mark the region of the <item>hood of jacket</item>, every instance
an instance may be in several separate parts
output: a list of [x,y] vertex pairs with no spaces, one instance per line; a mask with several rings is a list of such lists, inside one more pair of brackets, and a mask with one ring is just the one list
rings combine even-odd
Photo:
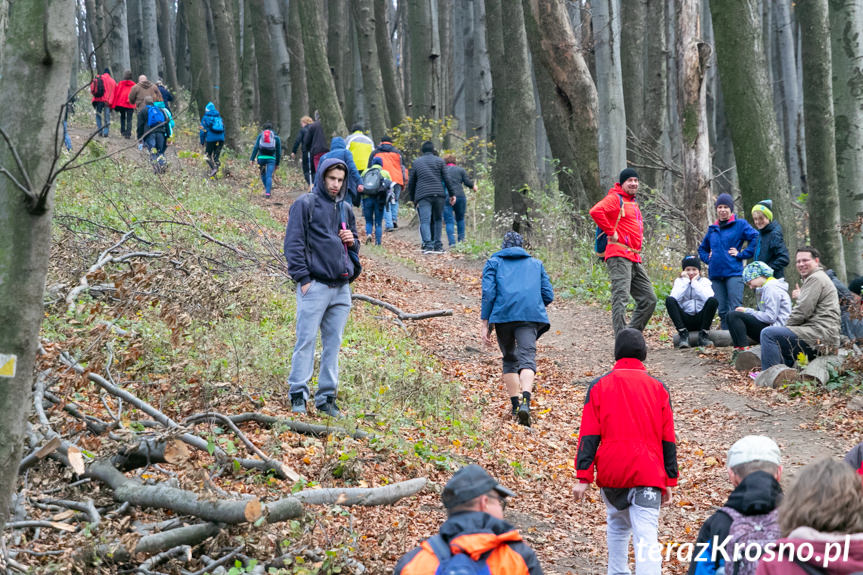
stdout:
[[629,201],[635,201],[637,195],[631,195],[623,189],[620,183],[615,183],[613,187],[609,189],[608,194],[618,194],[622,196]]
[[714,222],[710,227],[718,229],[723,228],[736,222],[736,214],[732,213],[728,219],[724,221],[716,220]]
[[450,542],[463,535],[487,534],[487,537],[479,537],[463,538],[459,543],[464,543],[463,549],[470,554],[481,553],[499,546],[502,541],[520,541],[521,537],[513,526],[504,520],[496,518],[487,513],[478,511],[470,511],[455,514],[447,519],[440,529],[440,534],[445,541]]
[[337,137],[333,137],[330,143],[330,150],[345,149],[347,148],[344,138],[336,136]]
[[778,544],[791,541],[798,544],[802,541],[809,542],[813,549],[812,555],[806,563],[820,569],[824,569],[823,559],[828,556],[828,549],[835,550],[838,545],[841,550],[841,554],[828,564],[826,573],[837,574],[851,574],[863,571],[863,533],[848,534],[820,532],[810,527],[802,526],[793,530],[787,538],[779,539]]
[[768,281],[759,289],[764,290],[772,291],[773,290],[779,290],[783,291],[787,293],[789,287],[787,283],[784,278],[774,278]]
[[745,477],[728,498],[726,505],[738,511],[744,515],[760,515],[768,513],[777,507],[781,499],[782,493],[781,486],[772,475],[763,471],[756,471]]
[[528,258],[531,257],[529,253],[521,247],[511,247],[509,248],[502,249],[495,253],[494,253],[492,257],[498,257],[512,259]]
[[216,111],[215,105],[211,102],[208,102],[205,107],[205,113],[207,112]]
[[142,89],[147,90],[151,89],[154,85],[153,83],[148,80],[139,83],[138,84]]
[[[347,166],[342,160],[335,158],[326,158],[320,164],[317,170],[314,189],[315,193],[329,201],[339,202],[344,200],[347,190],[348,171]],[[325,173],[334,165],[342,166],[345,172],[345,176],[339,193],[335,200],[331,197],[325,186],[324,177]]]

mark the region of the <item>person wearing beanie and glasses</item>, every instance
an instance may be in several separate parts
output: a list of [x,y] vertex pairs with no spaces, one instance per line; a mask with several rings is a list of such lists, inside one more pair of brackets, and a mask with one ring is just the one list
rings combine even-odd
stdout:
[[441,497],[448,516],[438,533],[400,558],[394,569],[394,575],[434,575],[443,562],[447,562],[454,570],[449,572],[467,573],[472,571],[455,569],[473,561],[484,562],[490,575],[542,575],[543,571],[534,551],[525,543],[517,530],[503,518],[508,497],[516,496],[514,492],[500,484],[479,465],[471,464],[458,470],[444,487]]
[[744,268],[742,277],[745,284],[756,291],[756,308],[737,307],[727,315],[727,321],[734,348],[732,359],[740,352],[748,348],[750,339],[759,343],[761,332],[766,328],[772,326],[784,326],[791,312],[792,305],[788,290],[788,285],[784,279],[775,279],[773,270],[764,262],[754,261]]
[[700,271],[701,263],[696,255],[688,255],[682,259],[682,273],[674,282],[670,295],[666,299],[666,309],[680,337],[679,348],[684,349],[690,347],[689,330],[698,333],[697,346],[710,347],[714,345],[707,333],[718,309],[718,302],[714,296],[710,280],[701,276]]
[[503,382],[512,405],[512,415],[517,417],[519,424],[530,427],[530,403],[536,371],[536,340],[549,329],[549,320],[545,309],[554,299],[553,288],[542,262],[524,250],[522,236],[515,231],[505,233],[501,250],[492,255],[485,264],[482,275],[481,340],[486,346],[491,345],[491,330],[495,329],[499,346],[503,356]]
[[616,336],[626,325],[626,308],[631,294],[637,305],[628,326],[640,331],[644,329],[653,313],[657,299],[651,282],[642,263],[643,221],[636,197],[639,186],[638,174],[633,168],[626,168],[619,174],[619,180],[603,199],[591,208],[590,214],[596,224],[607,236],[607,248],[602,256],[607,266],[611,285],[613,331]]
[[661,571],[661,550],[658,540],[658,523],[661,505],[671,504],[673,486],[679,481],[674,424],[669,392],[663,383],[648,374],[644,365],[647,349],[642,332],[626,327],[616,335],[614,354],[616,362],[611,372],[596,379],[589,385],[583,409],[575,467],[578,482],[573,488],[574,499],[581,499],[595,478],[607,511],[608,574],[629,573],[628,560],[630,535],[635,549],[636,574],[641,575],[659,575]]
[[[712,575],[716,573],[755,573],[752,565],[745,571],[740,563],[730,568],[725,566],[725,561],[721,553],[712,554],[712,544],[723,542],[730,534],[734,523],[741,527],[746,523],[753,527],[760,543],[765,544],[778,538],[779,534],[776,510],[781,500],[782,492],[780,484],[782,470],[780,449],[771,438],[760,435],[750,435],[742,438],[733,444],[728,453],[726,465],[729,479],[734,489],[723,506],[705,521],[698,533],[696,551],[688,571],[689,575]],[[725,547],[729,552],[733,551],[733,541]]]
[[723,193],[718,196],[715,205],[718,219],[710,226],[698,249],[701,260],[708,265],[708,276],[712,283],[715,295],[719,303],[719,312],[722,330],[728,330],[727,314],[742,304],[744,283],[742,277],[743,261],[753,257],[759,238],[759,233],[744,219],[737,219],[734,213],[734,202],[731,194]]
[[790,261],[788,249],[785,243],[781,225],[774,221],[774,216],[772,210],[772,200],[767,199],[760,202],[753,207],[751,211],[754,227],[759,231],[760,239],[754,255],[754,260],[763,262],[773,270],[773,277],[780,279],[784,278],[784,270]]

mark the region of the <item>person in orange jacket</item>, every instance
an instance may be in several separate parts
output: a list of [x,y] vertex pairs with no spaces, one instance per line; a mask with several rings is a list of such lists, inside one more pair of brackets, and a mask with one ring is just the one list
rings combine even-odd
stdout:
[[[642,263],[643,221],[636,197],[639,186],[638,174],[633,168],[627,168],[621,171],[618,182],[609,191],[606,197],[591,208],[590,213],[596,224],[607,236],[607,248],[602,256],[607,266],[611,285],[613,329],[615,336],[625,327],[631,327],[642,331],[652,316],[657,300],[652,284]],[[626,320],[626,308],[630,295],[635,299],[636,307],[628,326]]]
[[501,485],[479,465],[471,464],[458,470],[446,485],[441,496],[448,517],[438,534],[428,539],[402,557],[396,565],[393,575],[433,575],[445,564],[444,572],[470,573],[469,568],[476,568],[478,563],[484,563],[487,570],[475,570],[493,575],[542,575],[543,571],[534,551],[525,543],[517,530],[503,519],[507,498],[516,495],[513,491]]

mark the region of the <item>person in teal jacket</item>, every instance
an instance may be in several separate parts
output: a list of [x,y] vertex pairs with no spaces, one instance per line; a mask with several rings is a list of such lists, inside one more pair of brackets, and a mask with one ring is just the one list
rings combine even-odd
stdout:
[[512,404],[512,413],[521,425],[530,426],[530,401],[536,370],[536,340],[550,328],[546,308],[554,299],[552,284],[542,262],[523,249],[523,239],[517,232],[511,231],[504,236],[502,249],[491,256],[485,264],[482,275],[481,338],[485,345],[491,345],[491,331],[496,330],[497,341],[503,355],[503,380]]
[[266,199],[271,197],[273,177],[275,171],[280,164],[281,156],[281,141],[278,135],[274,131],[272,123],[267,122],[262,125],[262,131],[256,139],[250,158],[250,163],[254,165],[256,159],[259,166],[261,179],[264,186]]
[[744,219],[736,219],[734,212],[734,202],[731,194],[723,193],[718,196],[715,205],[718,219],[710,226],[698,249],[701,260],[708,265],[708,276],[712,284],[715,296],[719,304],[718,314],[721,321],[721,329],[728,330],[727,314],[742,305],[744,285],[742,277],[744,261],[753,257],[759,242],[759,232]]

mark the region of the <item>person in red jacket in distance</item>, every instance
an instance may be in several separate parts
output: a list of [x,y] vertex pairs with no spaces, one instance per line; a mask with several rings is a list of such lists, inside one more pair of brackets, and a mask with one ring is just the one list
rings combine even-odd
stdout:
[[[615,336],[625,327],[630,327],[643,331],[655,309],[657,299],[651,282],[642,263],[643,221],[636,197],[639,187],[638,173],[633,168],[626,168],[620,172],[618,183],[611,188],[606,196],[591,208],[590,214],[596,224],[607,236],[607,247],[602,256],[607,266],[611,287],[613,329]],[[628,326],[626,320],[626,308],[631,294],[637,304]]]
[[661,575],[661,550],[658,540],[658,523],[660,506],[670,504],[672,496],[671,487],[678,483],[678,470],[674,425],[669,393],[663,383],[648,374],[644,365],[647,349],[642,333],[634,328],[625,328],[616,336],[614,353],[616,362],[612,371],[592,382],[588,388],[581,421],[577,457],[575,462],[577,482],[573,489],[574,499],[581,499],[594,479],[594,471],[607,512],[608,575],[628,573],[628,548],[631,534],[635,550],[637,575]]

